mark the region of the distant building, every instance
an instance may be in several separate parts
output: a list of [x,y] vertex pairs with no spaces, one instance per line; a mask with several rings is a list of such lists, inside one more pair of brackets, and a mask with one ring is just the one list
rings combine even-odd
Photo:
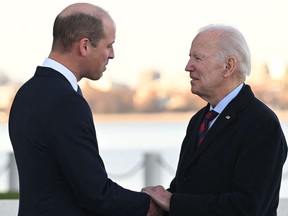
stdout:
[[18,84],[10,83],[7,83],[0,85],[0,121],[7,120],[8,114],[11,107],[11,105],[17,90],[18,90],[19,86]]
[[287,74],[287,66],[284,61],[283,59],[278,58],[274,58],[269,61],[268,62],[268,67],[269,73],[272,79],[276,80],[280,80],[284,78]]

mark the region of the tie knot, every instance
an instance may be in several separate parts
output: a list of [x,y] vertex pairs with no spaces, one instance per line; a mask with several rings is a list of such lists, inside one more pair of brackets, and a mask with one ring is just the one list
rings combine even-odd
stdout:
[[211,111],[207,112],[206,116],[205,114],[205,119],[209,122],[213,120],[218,114],[219,113],[213,110],[209,110]]

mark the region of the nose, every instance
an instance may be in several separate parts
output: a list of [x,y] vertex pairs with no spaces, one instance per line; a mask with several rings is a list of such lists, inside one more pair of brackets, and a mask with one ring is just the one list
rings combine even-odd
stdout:
[[114,52],[114,48],[112,47],[109,52],[109,59],[114,59],[115,56]]
[[185,71],[190,72],[194,70],[194,68],[193,63],[191,58],[190,58],[186,65],[185,70]]

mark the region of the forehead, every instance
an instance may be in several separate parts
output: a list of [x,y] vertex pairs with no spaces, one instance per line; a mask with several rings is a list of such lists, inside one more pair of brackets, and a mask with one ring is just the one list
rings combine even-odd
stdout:
[[112,19],[108,18],[104,18],[103,21],[103,25],[104,29],[105,37],[115,37],[116,29],[115,23],[114,23]]
[[200,33],[197,35],[196,36],[192,42],[191,48],[190,52],[192,53],[197,52],[195,53],[211,54],[217,51],[218,46],[217,45],[217,34],[214,33],[216,32],[202,32],[204,33]]

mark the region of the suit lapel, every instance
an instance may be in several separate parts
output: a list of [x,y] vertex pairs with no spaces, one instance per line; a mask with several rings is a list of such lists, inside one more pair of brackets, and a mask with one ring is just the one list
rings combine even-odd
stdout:
[[[198,149],[197,149],[195,157],[196,156],[200,156],[204,150],[205,151],[210,146],[212,141],[216,139],[219,134],[220,134],[236,120],[237,116],[236,112],[235,111],[225,112],[225,110],[224,110],[217,119],[206,135],[202,143]],[[197,159],[196,157],[195,160]]]
[[183,155],[186,159],[184,159],[185,166],[188,168],[190,166],[196,161],[197,161],[202,154],[205,154],[205,152],[210,146],[212,141],[216,139],[218,135],[225,131],[230,125],[237,120],[237,115],[249,102],[254,95],[251,90],[250,86],[244,85],[239,93],[227,106],[219,116],[210,129],[206,135],[201,145],[198,149],[196,148],[197,136],[197,132],[201,123],[201,121],[206,112],[209,107],[209,103],[205,108],[198,112],[202,112],[201,113],[194,123],[191,128],[194,131],[190,134],[194,136],[189,138],[191,139],[187,139],[187,142],[191,142],[188,145],[190,149],[187,154]]
[[[209,110],[209,103],[208,105],[199,111],[191,120],[187,129],[185,138],[183,141],[183,143],[180,157],[179,166],[180,167],[187,167],[190,163],[192,160],[193,162],[197,151],[197,140],[198,130],[200,126],[202,120],[207,110]],[[187,163],[189,160],[189,164]]]

